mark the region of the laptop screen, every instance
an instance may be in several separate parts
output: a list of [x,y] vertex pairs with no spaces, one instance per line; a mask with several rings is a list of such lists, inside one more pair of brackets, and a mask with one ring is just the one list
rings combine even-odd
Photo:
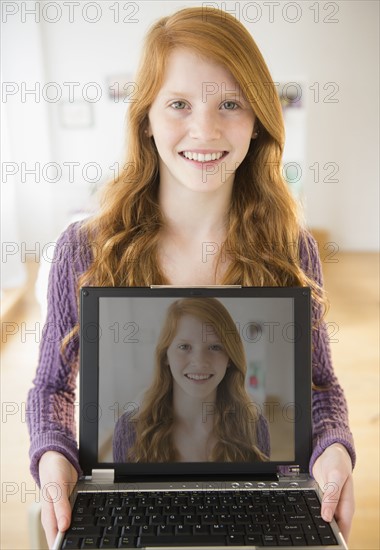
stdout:
[[[188,471],[200,464],[210,468],[238,464],[245,469],[250,465],[265,468],[272,464],[298,464],[297,437],[297,424],[310,424],[308,398],[309,388],[305,386],[306,401],[298,396],[296,364],[303,360],[303,371],[310,370],[309,351],[308,300],[300,299],[302,289],[208,289],[193,291],[186,289],[86,289],[92,297],[87,308],[82,295],[82,309],[89,313],[82,316],[81,333],[82,366],[85,378],[81,380],[81,388],[88,397],[81,403],[81,430],[92,430],[92,459],[99,465],[117,464],[123,469],[142,472],[152,464],[165,472],[165,465],[179,472],[186,466]],[[86,381],[96,373],[96,384],[91,383],[91,396]]]

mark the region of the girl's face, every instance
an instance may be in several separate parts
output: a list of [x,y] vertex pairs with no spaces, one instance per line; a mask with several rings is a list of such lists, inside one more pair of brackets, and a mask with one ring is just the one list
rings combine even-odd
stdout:
[[188,49],[179,48],[170,53],[162,86],[149,111],[149,121],[148,134],[153,137],[159,154],[160,186],[181,186],[199,192],[215,191],[221,188],[231,190],[236,169],[246,157],[254,129],[255,116],[236,81],[227,69],[213,61],[204,59]]
[[212,326],[191,315],[183,315],[179,321],[175,336],[167,350],[167,357],[174,383],[174,390],[180,390],[190,396],[205,399],[215,399],[217,387],[225,375],[229,358],[219,337]]

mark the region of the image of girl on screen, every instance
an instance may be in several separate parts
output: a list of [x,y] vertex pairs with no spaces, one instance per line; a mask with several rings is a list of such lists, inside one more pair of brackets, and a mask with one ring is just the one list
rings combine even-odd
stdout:
[[223,462],[264,461],[269,459],[270,446],[267,422],[245,390],[246,361],[243,343],[233,320],[226,308],[216,298],[183,298],[174,302],[168,309],[155,352],[155,366],[152,383],[144,395],[141,405],[136,413],[127,412],[119,418],[115,428],[113,443],[114,462],[143,462],[212,461]]

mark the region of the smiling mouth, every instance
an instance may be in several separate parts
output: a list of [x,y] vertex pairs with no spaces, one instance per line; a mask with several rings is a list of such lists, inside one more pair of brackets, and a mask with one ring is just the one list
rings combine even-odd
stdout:
[[190,151],[183,151],[179,153],[179,154],[188,160],[192,160],[198,162],[210,162],[219,160],[224,157],[229,153],[226,151],[221,151],[209,153],[198,153]]
[[202,374],[188,373],[190,374],[185,374],[185,377],[191,380],[197,380],[195,381],[205,380],[210,380],[208,379],[212,378],[213,374]]

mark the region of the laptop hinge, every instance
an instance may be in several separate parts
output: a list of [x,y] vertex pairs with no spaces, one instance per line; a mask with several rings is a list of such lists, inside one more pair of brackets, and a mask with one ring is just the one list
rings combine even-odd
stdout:
[[91,478],[93,482],[104,483],[114,483],[115,479],[115,470],[113,469],[92,469],[92,478]]
[[242,288],[242,286],[240,285],[187,285],[150,285],[151,290],[152,289],[171,288],[201,288],[201,289],[205,288],[205,289],[209,288],[213,289],[214,288],[220,289],[221,288]]
[[277,477],[282,480],[290,479],[294,479],[300,475],[300,466],[298,465],[279,465],[277,468]]

